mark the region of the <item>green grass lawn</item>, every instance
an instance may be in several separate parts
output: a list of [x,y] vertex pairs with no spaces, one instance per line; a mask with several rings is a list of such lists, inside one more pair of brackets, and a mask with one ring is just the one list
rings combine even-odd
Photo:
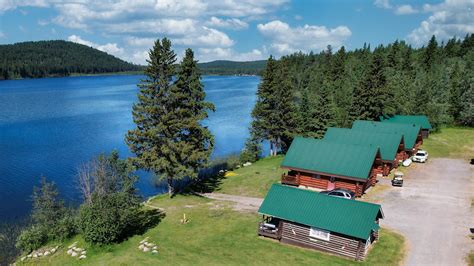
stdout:
[[284,157],[282,156],[277,156],[275,157],[263,158],[252,165],[247,167],[243,167],[234,171],[238,175],[225,178],[221,180],[221,183],[215,192],[236,195],[259,197],[264,197],[272,184],[280,181],[282,173],[285,172],[279,167]]
[[[98,265],[157,265],[161,264],[174,265],[270,265],[299,265],[303,264],[338,265],[398,265],[402,259],[404,252],[404,241],[402,236],[390,231],[382,229],[380,241],[375,244],[365,262],[356,262],[352,260],[315,251],[282,244],[266,238],[258,237],[256,233],[259,215],[251,213],[240,213],[230,209],[227,203],[218,202],[196,196],[178,196],[172,199],[161,196],[152,200],[151,204],[165,209],[166,217],[154,228],[150,230],[142,236],[135,236],[122,243],[104,247],[92,247],[85,245],[82,239],[78,237],[64,244],[62,249],[51,257],[30,260],[29,264],[42,265],[73,265],[77,264]],[[67,245],[75,241],[80,241],[78,246],[87,248],[87,259],[80,261],[65,254]],[[139,242],[146,236],[150,237],[149,241],[155,242],[159,247],[159,254],[144,253],[138,250]],[[179,223],[184,213],[189,220],[187,224]]]
[[439,132],[431,133],[428,139],[425,139],[422,148],[428,151],[431,158],[441,157],[458,158],[470,159],[470,158],[474,157],[474,128],[460,127],[450,127],[446,128],[442,128]]

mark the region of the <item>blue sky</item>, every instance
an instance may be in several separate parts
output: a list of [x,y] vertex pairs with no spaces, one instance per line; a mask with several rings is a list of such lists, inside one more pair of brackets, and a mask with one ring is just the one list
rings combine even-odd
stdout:
[[360,48],[365,42],[374,46],[391,42],[397,39],[406,41],[416,47],[423,46],[433,33],[442,41],[454,36],[462,37],[467,33],[474,33],[474,0],[426,0],[422,1],[396,0],[335,0],[331,1],[299,0],[108,0],[0,0],[0,45],[25,41],[60,39],[86,44],[131,62],[143,64],[155,38],[170,37],[179,58],[188,46],[195,51],[197,59],[203,62],[219,59],[242,61],[264,59],[271,54],[277,57],[297,51],[320,51],[330,44],[336,49],[343,45],[348,49]]

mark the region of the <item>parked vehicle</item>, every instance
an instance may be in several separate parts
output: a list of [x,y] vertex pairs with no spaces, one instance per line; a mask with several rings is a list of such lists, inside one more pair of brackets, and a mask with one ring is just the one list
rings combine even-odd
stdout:
[[412,160],[415,162],[425,163],[428,159],[428,152],[423,150],[420,150],[413,156]]
[[395,171],[394,176],[391,182],[392,184],[392,186],[397,186],[402,187],[403,185],[403,173],[401,172],[396,172]]
[[348,199],[354,199],[355,197],[355,193],[352,191],[347,189],[337,188],[336,189],[328,191],[323,191],[319,193],[324,194],[331,196],[343,198]]
[[413,161],[409,158],[405,160],[402,162],[402,164],[405,168],[406,167],[410,166],[412,162]]

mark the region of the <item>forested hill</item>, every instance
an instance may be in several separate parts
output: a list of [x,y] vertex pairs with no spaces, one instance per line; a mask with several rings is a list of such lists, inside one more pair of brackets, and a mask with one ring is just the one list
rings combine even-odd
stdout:
[[283,150],[289,146],[294,136],[301,136],[321,138],[328,127],[343,127],[350,128],[354,120],[378,120],[381,114],[427,115],[431,124],[435,130],[444,125],[474,126],[474,34],[469,34],[462,39],[453,38],[441,43],[434,35],[423,47],[412,47],[403,41],[396,41],[387,45],[381,45],[371,49],[369,45],[347,52],[343,46],[334,52],[330,46],[320,53],[297,53],[285,56],[277,60],[270,58],[264,71],[257,92],[257,101],[252,114],[254,120],[250,130],[251,136],[246,145],[246,152],[255,159],[262,140],[266,140]]
[[35,78],[55,76],[67,76],[73,73],[84,74],[92,74],[142,70],[141,66],[135,65],[127,62],[101,51],[81,44],[60,40],[46,41],[26,42],[4,45],[0,45],[0,79]]
[[260,75],[264,68],[266,64],[266,60],[253,61],[241,62],[222,60],[215,61],[204,63],[199,63],[198,66],[201,72],[206,75]]

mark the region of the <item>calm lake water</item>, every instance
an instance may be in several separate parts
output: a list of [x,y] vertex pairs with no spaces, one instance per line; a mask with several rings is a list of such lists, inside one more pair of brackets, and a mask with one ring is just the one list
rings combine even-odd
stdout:
[[[76,202],[81,198],[77,188],[76,173],[77,167],[99,153],[117,149],[123,157],[131,155],[124,141],[125,133],[134,126],[131,115],[131,108],[137,97],[137,82],[143,77],[136,75],[75,77],[4,81],[0,81],[0,221],[23,216],[28,213],[31,207],[30,196],[34,185],[38,185],[42,174],[57,184],[62,196],[70,203]],[[255,101],[255,93],[259,81],[257,77],[211,76],[204,76],[203,81],[208,100],[215,104],[216,112],[211,114],[207,124],[214,135],[216,144],[213,156],[223,156],[240,152],[248,135],[248,127],[251,119],[250,113]],[[141,195],[146,196],[164,192],[164,187],[156,187],[150,175],[142,174],[138,186]]]

